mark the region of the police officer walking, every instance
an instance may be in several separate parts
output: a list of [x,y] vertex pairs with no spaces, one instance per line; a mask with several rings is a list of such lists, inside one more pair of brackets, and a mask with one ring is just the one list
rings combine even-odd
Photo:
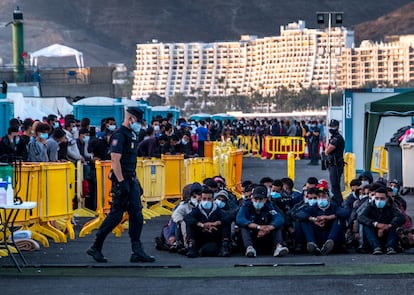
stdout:
[[141,124],[143,117],[143,113],[138,107],[130,107],[125,111],[123,124],[113,135],[111,139],[110,148],[112,171],[111,179],[112,181],[112,201],[110,213],[106,217],[101,226],[97,232],[96,237],[93,243],[87,251],[88,255],[92,256],[95,261],[100,262],[108,262],[102,253],[102,247],[106,237],[120,222],[126,210],[129,215],[129,232],[132,248],[132,254],[129,262],[154,262],[155,258],[146,254],[143,249],[140,239],[143,223],[142,207],[141,202],[142,189],[137,179],[135,169],[136,171],[138,143],[138,133],[141,128]]
[[336,119],[331,119],[329,126],[329,131],[331,135],[328,145],[325,151],[327,157],[328,165],[329,177],[331,185],[331,191],[333,194],[333,200],[339,205],[341,205],[343,200],[342,196],[340,183],[341,179],[344,169],[344,160],[343,155],[345,146],[345,142],[343,137],[339,132],[339,123]]

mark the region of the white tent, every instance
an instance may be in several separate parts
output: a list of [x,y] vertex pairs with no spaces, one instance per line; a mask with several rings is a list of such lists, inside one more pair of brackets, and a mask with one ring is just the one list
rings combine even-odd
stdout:
[[83,57],[83,53],[78,51],[75,49],[62,45],[56,44],[54,44],[49,46],[32,53],[30,53],[30,64],[33,66],[37,66],[39,57],[61,57],[74,56],[76,59],[77,64],[79,68],[83,68],[84,66]]

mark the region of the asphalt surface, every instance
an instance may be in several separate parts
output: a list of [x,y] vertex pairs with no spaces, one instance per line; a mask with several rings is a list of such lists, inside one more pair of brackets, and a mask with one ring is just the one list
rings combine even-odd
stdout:
[[[50,240],[50,247],[46,248],[42,247],[39,251],[23,253],[30,264],[20,273],[15,269],[9,257],[0,258],[0,286],[7,292],[1,294],[20,294],[24,292],[36,294],[183,294],[187,290],[194,294],[248,294],[281,292],[287,294],[397,294],[413,294],[414,272],[414,248],[397,255],[374,256],[370,254],[358,254],[351,251],[347,254],[333,254],[326,256],[312,256],[305,254],[289,254],[285,257],[259,256],[255,258],[247,258],[241,253],[235,254],[228,258],[198,258],[192,259],[176,254],[154,249],[154,237],[159,235],[162,227],[168,220],[168,215],[146,220],[142,235],[142,241],[147,253],[156,256],[156,263],[129,263],[130,247],[127,230],[119,237],[109,235],[104,245],[103,251],[109,262],[105,264],[97,264],[84,252],[93,241],[94,233],[83,238],[78,237],[79,231],[89,218],[75,217],[75,226],[76,238],[65,243],[57,244]],[[286,160],[265,160],[244,158],[242,179],[257,182],[264,176],[279,178],[286,176]],[[300,188],[309,176],[328,179],[328,174],[317,166],[307,166],[308,160],[296,161],[295,181],[296,187]],[[414,215],[414,194],[406,197],[409,215]]]

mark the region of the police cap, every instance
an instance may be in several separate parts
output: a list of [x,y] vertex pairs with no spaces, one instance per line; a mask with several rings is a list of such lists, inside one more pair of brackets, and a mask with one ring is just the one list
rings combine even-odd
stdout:
[[136,118],[138,122],[142,122],[143,116],[143,111],[141,110],[137,107],[128,107],[127,110],[127,112],[136,117]]
[[331,119],[329,125],[330,127],[334,127],[339,126],[339,121],[335,120],[336,119]]

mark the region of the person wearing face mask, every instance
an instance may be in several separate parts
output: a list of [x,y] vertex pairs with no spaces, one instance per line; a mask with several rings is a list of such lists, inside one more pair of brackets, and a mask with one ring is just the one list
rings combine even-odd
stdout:
[[316,206],[317,202],[317,197],[318,189],[312,185],[311,187],[307,188],[306,194],[304,194],[303,200],[295,205],[288,213],[286,216],[286,219],[290,219],[289,224],[293,224],[294,228],[294,239],[295,237],[294,252],[297,253],[304,253],[306,250],[306,240],[302,230],[302,222],[297,218],[296,213],[310,206]]
[[329,191],[322,187],[317,190],[317,205],[307,207],[297,212],[296,216],[302,223],[302,229],[306,239],[308,252],[314,255],[326,255],[336,248],[337,250],[341,249],[344,244],[344,238],[345,232],[342,225],[349,216],[347,211],[332,201],[329,195]]
[[184,158],[191,158],[197,156],[193,148],[193,143],[191,138],[191,134],[188,132],[186,132],[182,135],[180,147],[180,151],[183,155],[184,153]]
[[344,208],[350,212],[351,212],[354,206],[354,202],[358,200],[359,200],[359,189],[358,189],[361,185],[362,184],[360,180],[358,179],[354,179],[350,181],[349,185],[351,189],[351,192],[344,201],[342,205]]
[[398,253],[396,251],[398,244],[398,239],[397,228],[401,227],[405,222],[405,217],[397,207],[393,203],[391,198],[387,196],[387,192],[384,187],[380,187],[375,192],[374,202],[369,205],[358,217],[358,221],[363,225],[364,234],[371,249],[373,255],[380,255],[384,253],[389,255]]
[[82,159],[78,146],[77,145],[75,134],[79,134],[78,133],[75,120],[71,118],[65,118],[65,122],[63,131],[65,132],[67,145],[66,146],[66,153],[67,159],[76,165],[76,162]]
[[236,223],[240,229],[244,247],[246,250],[245,255],[248,257],[256,257],[257,254],[256,249],[260,252],[266,253],[272,251],[274,257],[280,257],[289,253],[288,248],[282,245],[283,242],[281,228],[284,222],[284,218],[283,215],[276,211],[270,202],[267,201],[267,188],[263,185],[258,185],[253,188],[252,201],[244,203],[237,214],[236,219]]
[[[187,242],[187,237],[186,224],[184,220],[184,217],[191,212],[194,208],[198,206],[201,200],[202,187],[200,183],[196,182],[190,184],[190,192],[188,197],[183,196],[184,201],[181,202],[174,210],[171,217],[172,221],[176,224],[175,235],[174,233],[175,240],[172,242],[175,243],[175,248],[178,250],[184,247],[188,247]],[[174,246],[173,245],[170,240],[168,242],[170,246]]]
[[358,179],[361,181],[361,185],[364,185],[373,183],[373,177],[371,172],[369,171],[363,171],[358,177]]
[[154,262],[155,258],[145,253],[141,241],[141,234],[143,227],[143,220],[141,198],[143,191],[136,175],[137,155],[138,148],[136,131],[141,127],[139,125],[143,117],[143,112],[137,107],[128,107],[124,113],[124,120],[121,127],[112,135],[110,146],[111,164],[112,168],[110,178],[112,182],[112,198],[111,209],[109,213],[98,230],[93,244],[87,250],[87,254],[91,256],[96,261],[101,263],[108,262],[102,252],[103,243],[108,234],[121,222],[125,211],[128,211],[129,221],[129,234],[131,245],[132,253],[130,257],[130,262],[134,263],[139,262]]
[[198,206],[194,208],[191,212],[184,217],[184,221],[186,222],[188,250],[187,257],[192,258],[200,256],[213,256],[228,257],[230,256],[231,234],[231,228],[232,216],[222,209],[218,208],[217,204],[214,202],[213,191],[206,187],[202,191],[201,201]]
[[336,119],[332,119],[329,124],[329,132],[331,135],[329,142],[325,150],[325,154],[327,157],[329,176],[331,186],[331,190],[333,194],[333,200],[339,205],[341,205],[343,200],[341,190],[341,179],[344,169],[344,160],[343,156],[344,152],[345,144],[344,138],[342,136],[339,132],[339,123]]
[[50,127],[48,124],[44,123],[39,123],[36,127],[35,132],[36,136],[35,140],[29,143],[28,148],[28,161],[31,162],[48,162],[49,160],[47,153],[47,147],[46,143],[49,136]]

